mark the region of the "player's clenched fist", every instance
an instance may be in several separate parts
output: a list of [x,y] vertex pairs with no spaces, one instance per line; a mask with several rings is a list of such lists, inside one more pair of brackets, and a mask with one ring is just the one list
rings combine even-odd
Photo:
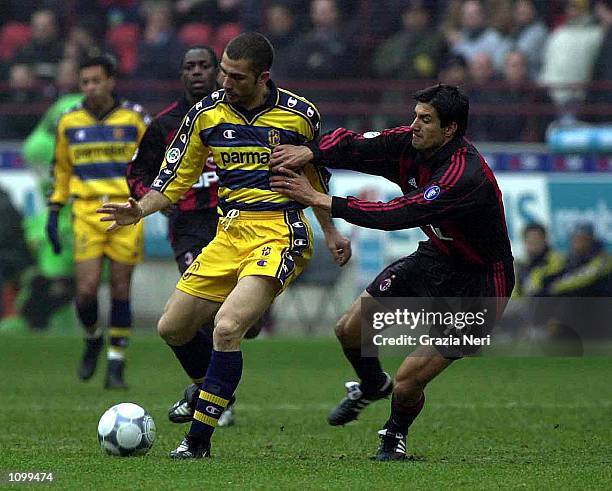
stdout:
[[108,221],[113,223],[107,229],[107,231],[111,231],[121,226],[133,224],[137,223],[143,216],[143,210],[137,201],[130,197],[126,203],[105,203],[95,211],[98,213],[105,215],[100,218],[100,221],[104,222]]
[[313,154],[311,150],[306,146],[284,145],[279,145],[273,149],[270,162],[270,167],[274,170],[275,168],[282,167],[294,170],[300,170],[306,164],[312,160]]

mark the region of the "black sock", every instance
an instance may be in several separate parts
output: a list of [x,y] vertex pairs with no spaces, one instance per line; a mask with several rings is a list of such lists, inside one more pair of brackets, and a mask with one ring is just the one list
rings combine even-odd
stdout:
[[87,331],[92,331],[97,322],[98,316],[98,303],[97,298],[77,299],[76,306],[77,317],[78,317],[80,321]]
[[212,327],[202,327],[196,334],[192,340],[185,344],[180,346],[169,345],[189,377],[196,380],[201,379],[204,377],[209,366],[213,347],[212,334]]
[[361,389],[364,394],[370,393],[378,391],[387,379],[385,374],[382,369],[379,359],[376,357],[362,357],[360,348],[343,348],[344,354],[353,367],[360,380]]
[[241,351],[225,352],[213,350],[211,361],[199,394],[193,420],[189,431],[189,435],[203,441],[210,441],[218,420],[222,413],[228,405],[239,383],[242,373],[243,362]]
[[131,333],[132,319],[130,301],[113,299],[111,305],[111,322],[109,332],[110,341],[108,351],[108,360],[123,360],[125,356],[125,351],[128,346]]
[[423,408],[425,401],[425,394],[423,393],[420,400],[415,404],[411,405],[407,405],[399,402],[394,395],[391,404],[391,415],[384,427],[385,428],[391,431],[405,435],[407,434],[409,428]]

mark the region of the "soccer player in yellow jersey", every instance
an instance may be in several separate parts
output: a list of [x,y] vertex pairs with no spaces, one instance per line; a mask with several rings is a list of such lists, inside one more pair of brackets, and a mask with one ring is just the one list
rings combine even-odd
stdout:
[[114,64],[106,57],[102,56],[88,59],[81,64],[79,72],[80,88],[85,97],[83,102],[62,115],[58,120],[52,189],[49,199],[48,237],[56,253],[60,253],[61,245],[58,234],[58,212],[72,198],[74,221],[74,253],[77,291],[76,300],[77,314],[86,332],[85,349],[78,371],[79,378],[86,381],[93,376],[103,344],[102,329],[97,325],[98,309],[97,297],[104,256],[111,261],[111,307],[106,388],[124,388],[124,357],[131,328],[130,287],[133,266],[142,260],[143,252],[143,223],[106,234],[104,225],[99,223],[95,210],[105,202],[127,199],[130,195],[126,178],[127,165],[136,150],[148,123],[148,117],[140,106],[117,98],[114,94]]
[[[270,189],[269,161],[272,148],[282,143],[311,141],[318,133],[320,124],[317,109],[306,100],[277,86],[269,79],[274,52],[268,40],[259,33],[244,33],[229,41],[220,64],[224,86],[195,105],[184,118],[181,127],[166,152],[165,160],[150,192],[138,202],[132,199],[125,203],[107,203],[98,211],[106,215],[100,220],[113,222],[108,230],[134,223],[177,200],[199,177],[210,151],[216,164],[219,181],[219,210],[222,216],[214,239],[199,255],[179,281],[158,324],[158,332],[168,344],[181,348],[182,356],[188,357],[195,334],[204,321],[214,318],[213,353],[197,401],[189,434],[169,456],[173,458],[199,458],[210,456],[210,440],[218,420],[237,388],[242,372],[241,340],[248,329],[264,312],[282,290],[301,273],[312,253],[312,234],[301,205]],[[327,213],[318,213],[317,217],[325,233],[327,242],[337,263],[344,264],[350,256],[350,243],[336,231]],[[311,166],[304,169],[315,187],[323,189],[322,176]]]

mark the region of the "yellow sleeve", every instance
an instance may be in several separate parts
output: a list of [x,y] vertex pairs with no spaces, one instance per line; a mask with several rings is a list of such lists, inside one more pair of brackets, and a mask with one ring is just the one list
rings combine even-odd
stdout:
[[49,199],[49,203],[55,203],[63,205],[67,202],[70,196],[70,179],[72,175],[72,163],[70,159],[69,143],[65,133],[65,127],[63,117],[57,126],[54,160],[51,170],[52,174],[52,186]]
[[195,184],[202,172],[209,153],[208,147],[204,145],[199,135],[202,128],[200,124],[205,118],[201,117],[194,120],[194,107],[190,112],[186,115],[173,141],[168,147],[158,176],[153,182],[151,188],[164,194],[172,203],[176,203],[185,192]]
[[315,190],[319,192],[327,194],[328,192],[328,186],[330,174],[327,170],[323,168],[319,168],[314,165],[310,163],[304,167],[304,172],[309,181]]

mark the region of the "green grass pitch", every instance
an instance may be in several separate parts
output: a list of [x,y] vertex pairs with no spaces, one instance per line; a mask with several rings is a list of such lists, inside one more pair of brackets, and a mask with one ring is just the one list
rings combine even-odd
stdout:
[[[343,382],[353,376],[333,339],[261,339],[244,343],[245,370],[238,394],[237,426],[219,429],[214,436],[212,460],[172,462],[166,454],[177,445],[187,427],[171,424],[166,417],[167,407],[178,398],[187,381],[169,349],[155,336],[137,333],[130,348],[127,376],[132,388],[125,392],[102,391],[103,368],[88,384],[77,381],[75,369],[82,342],[75,336],[12,334],[0,335],[0,474],[4,480],[8,471],[53,471],[55,489],[167,489],[440,489],[445,488],[612,489],[612,358],[475,358],[459,361],[428,387],[426,408],[412,428],[408,444],[413,460],[400,463],[380,463],[369,460],[377,445],[377,430],[387,417],[388,401],[381,401],[366,410],[358,423],[341,429],[326,425],[328,411],[343,394]],[[124,458],[105,456],[97,444],[96,430],[99,417],[110,405],[130,401],[142,405],[152,414],[157,425],[157,439],[150,453],[144,457]],[[399,359],[384,360],[387,369],[396,369]]]

